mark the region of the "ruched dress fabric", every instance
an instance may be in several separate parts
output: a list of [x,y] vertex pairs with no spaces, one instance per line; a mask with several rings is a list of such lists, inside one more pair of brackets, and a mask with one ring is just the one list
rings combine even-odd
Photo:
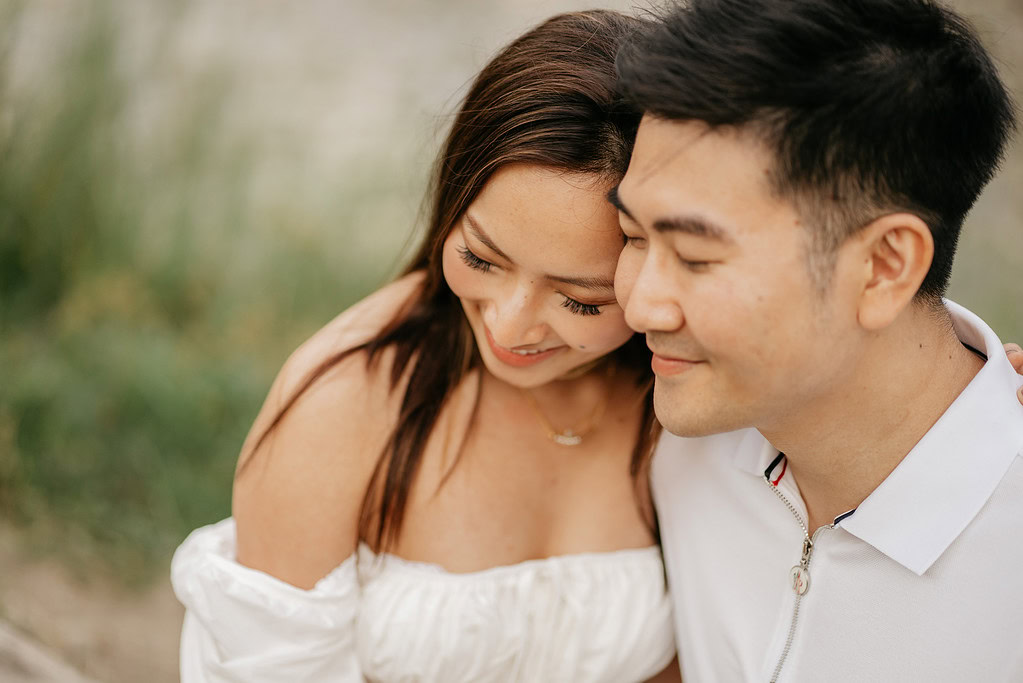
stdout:
[[513,682],[630,683],[648,679],[667,667],[675,652],[671,612],[659,550],[655,547],[611,552],[558,556],[469,573],[451,573],[436,565],[409,561],[387,554],[376,555],[365,545],[307,592],[235,562],[235,531],[232,519],[195,530],[174,554],[171,582],[186,611],[181,644],[181,679],[183,683],[346,682],[423,683]]

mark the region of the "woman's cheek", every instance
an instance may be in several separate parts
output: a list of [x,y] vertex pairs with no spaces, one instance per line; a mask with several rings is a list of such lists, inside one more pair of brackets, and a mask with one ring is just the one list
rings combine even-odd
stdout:
[[581,317],[579,321],[573,321],[570,327],[564,330],[562,337],[568,344],[586,352],[609,353],[629,340],[634,333],[627,325],[625,321],[624,313],[619,306],[608,306],[599,316]]

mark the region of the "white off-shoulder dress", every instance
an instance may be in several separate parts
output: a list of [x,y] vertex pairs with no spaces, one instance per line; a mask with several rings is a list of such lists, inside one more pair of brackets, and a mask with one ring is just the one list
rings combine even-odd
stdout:
[[173,588],[186,609],[181,646],[182,683],[344,682],[353,681],[464,683],[471,682],[512,682],[631,683],[648,679],[665,668],[675,653],[672,622],[660,554],[656,547],[611,552],[558,556],[469,573],[451,573],[436,565],[409,561],[387,554],[376,555],[365,545],[310,590],[302,590],[235,562],[235,528],[232,518],[194,531],[176,551],[171,569]]

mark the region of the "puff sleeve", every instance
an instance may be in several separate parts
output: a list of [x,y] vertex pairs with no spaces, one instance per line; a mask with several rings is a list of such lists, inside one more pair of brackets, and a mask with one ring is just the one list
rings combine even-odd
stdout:
[[176,551],[170,568],[173,590],[186,609],[181,639],[180,662],[182,683],[357,682],[363,681],[357,654],[356,634],[359,594],[355,555],[351,556],[307,592],[268,575],[235,562],[235,522],[230,518],[193,531]]

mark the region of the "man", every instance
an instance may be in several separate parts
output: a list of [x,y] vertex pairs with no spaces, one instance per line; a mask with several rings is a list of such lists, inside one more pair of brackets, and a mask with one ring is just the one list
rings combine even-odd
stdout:
[[618,57],[624,94],[645,111],[628,173],[612,196],[628,240],[619,263],[616,288],[630,325],[646,335],[654,356],[656,414],[668,432],[655,454],[652,478],[675,614],[683,678],[688,681],[1023,681],[1023,408],[1014,396],[1022,382],[989,326],[964,308],[942,301],[962,220],[997,166],[1014,123],[1014,108],[989,59],[965,21],[930,0],[695,0],[664,15]]

